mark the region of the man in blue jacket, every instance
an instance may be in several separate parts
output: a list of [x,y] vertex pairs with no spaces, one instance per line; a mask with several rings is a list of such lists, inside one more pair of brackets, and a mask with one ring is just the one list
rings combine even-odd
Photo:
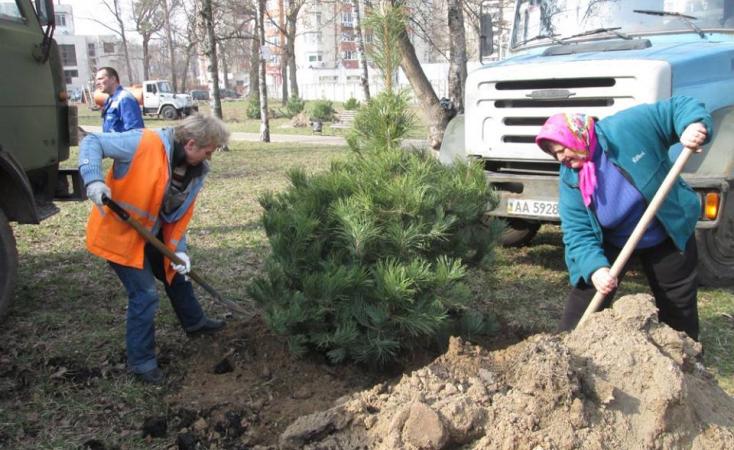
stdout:
[[95,79],[96,88],[109,95],[102,109],[102,124],[103,132],[122,132],[140,128],[144,128],[144,124],[140,107],[133,94],[126,90],[120,85],[119,76],[116,70],[110,67],[103,67],[97,71]]
[[[602,307],[609,307],[619,280],[610,275],[610,266],[621,250],[672,166],[668,153],[669,147],[677,142],[696,150],[709,141],[713,131],[713,119],[700,102],[688,97],[674,97],[669,100],[633,107],[596,122],[591,117],[581,114],[557,114],[548,119],[536,138],[536,144],[561,162],[559,210],[565,248],[565,258],[573,288],[567,301],[560,328],[567,331],[575,327],[597,291],[607,295]],[[701,208],[697,195],[680,177],[657,212],[656,216],[638,244],[633,255],[639,257],[656,301],[661,321],[697,340],[699,328],[697,306],[697,251],[694,233]]]

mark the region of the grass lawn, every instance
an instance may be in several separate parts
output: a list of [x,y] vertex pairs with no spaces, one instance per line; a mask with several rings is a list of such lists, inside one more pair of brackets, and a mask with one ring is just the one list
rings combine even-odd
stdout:
[[[243,99],[235,100],[222,100],[223,117],[232,132],[259,132],[260,119],[248,119],[246,115],[247,100]],[[269,122],[272,134],[312,135],[310,127],[293,127],[289,118],[283,117],[285,109],[280,102],[270,99],[269,108],[277,113],[277,118],[271,118]],[[101,126],[101,120],[99,111],[93,111],[84,104],[78,104],[80,126],[90,125]],[[425,120],[420,108],[416,106],[413,110],[415,121],[415,125],[406,138],[420,139],[426,137],[427,131]],[[155,117],[146,116],[144,119],[146,127],[155,128],[167,127],[175,125],[176,121],[169,121]],[[349,130],[332,128],[330,122],[325,122],[323,130],[323,135],[346,135]],[[203,112],[210,112],[209,102],[198,101],[199,110]],[[342,104],[335,101],[334,106],[337,111],[343,110]],[[306,102],[308,108],[309,101]]]
[[[126,296],[119,282],[105,262],[87,253],[84,243],[85,224],[91,203],[60,203],[61,212],[38,226],[13,225],[19,252],[19,275],[16,299],[0,331],[0,448],[27,449],[77,448],[92,438],[116,441],[124,448],[171,448],[175,441],[143,439],[139,429],[144,417],[168,412],[164,391],[133,382],[124,375],[124,339]],[[212,174],[199,200],[189,233],[190,253],[194,266],[228,297],[246,299],[246,283],[261,271],[269,247],[260,220],[261,209],[256,198],[266,191],[286,188],[285,170],[295,166],[314,172],[327,169],[330,161],[344,154],[344,148],[235,142],[230,151],[214,155]],[[545,226],[530,246],[519,249],[499,249],[496,266],[491,270],[472,270],[468,276],[479,307],[494,312],[520,338],[539,332],[553,331],[559,319],[568,288],[559,227]],[[728,393],[734,393],[734,289],[700,289],[701,338],[706,350],[705,364]],[[162,301],[156,331],[160,351],[174,377],[184,375],[192,355],[167,301]],[[648,291],[642,275],[633,270],[621,286],[622,294]],[[215,315],[225,312],[198,290],[204,307]]]

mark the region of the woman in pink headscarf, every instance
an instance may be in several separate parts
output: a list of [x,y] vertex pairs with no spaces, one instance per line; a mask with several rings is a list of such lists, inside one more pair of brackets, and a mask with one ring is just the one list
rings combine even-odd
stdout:
[[[634,107],[598,121],[584,114],[556,114],[548,119],[536,138],[536,144],[561,163],[559,211],[565,249],[565,258],[573,288],[569,295],[560,326],[562,330],[574,329],[597,290],[607,296],[602,307],[609,307],[619,281],[610,274],[609,268],[626,242],[672,165],[668,155],[668,148],[677,142],[699,150],[711,137],[713,125],[711,117],[702,104],[689,97],[674,97],[666,101]],[[699,331],[697,305],[697,252],[694,232],[700,209],[699,198],[681,178],[674,186],[633,253],[639,257],[658,306],[661,321],[697,340]]]

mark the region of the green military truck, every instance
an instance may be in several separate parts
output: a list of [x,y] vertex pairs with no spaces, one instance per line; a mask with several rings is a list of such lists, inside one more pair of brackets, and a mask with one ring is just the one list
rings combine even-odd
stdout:
[[18,256],[14,237],[9,223],[36,224],[58,212],[53,200],[81,200],[83,192],[81,180],[76,169],[59,169],[59,163],[69,158],[69,147],[77,144],[77,121],[76,108],[68,104],[62,65],[57,45],[53,39],[54,17],[53,0],[0,0],[0,59],[4,67],[0,83],[0,321],[4,317],[12,299],[17,273]]

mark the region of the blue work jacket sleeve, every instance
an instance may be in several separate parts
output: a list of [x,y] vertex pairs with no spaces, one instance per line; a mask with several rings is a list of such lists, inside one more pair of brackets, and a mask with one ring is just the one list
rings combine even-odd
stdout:
[[94,181],[104,181],[104,177],[102,171],[102,159],[106,157],[111,158],[117,162],[123,163],[125,167],[129,164],[138,148],[142,135],[142,130],[138,129],[122,133],[90,133],[80,142],[79,161],[79,167],[80,173],[86,185]]

